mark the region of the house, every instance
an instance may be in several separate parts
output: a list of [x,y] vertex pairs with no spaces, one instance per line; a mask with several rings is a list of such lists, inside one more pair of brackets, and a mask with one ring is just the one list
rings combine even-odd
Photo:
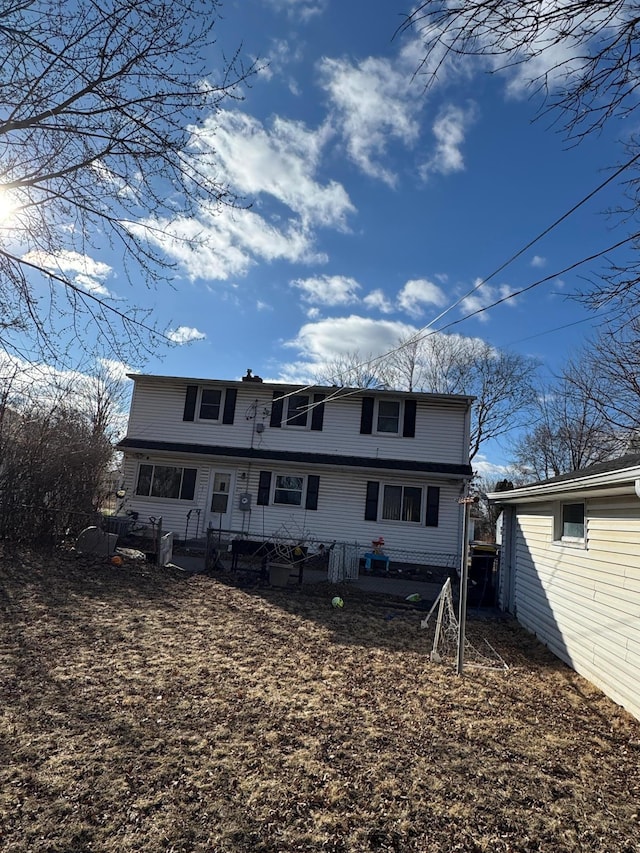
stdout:
[[499,590],[500,606],[509,611],[567,664],[640,719],[640,455],[634,454],[524,487],[488,495],[503,507],[501,534],[502,549]]
[[370,552],[373,540],[383,537],[387,554],[407,553],[411,561],[450,566],[460,553],[461,509],[458,500],[462,487],[473,476],[468,456],[471,396],[413,393],[316,386],[304,387],[265,382],[249,373],[240,382],[150,375],[129,375],[134,384],[127,434],[118,446],[124,453],[124,484],[127,510],[137,512],[140,520],[161,516],[164,528],[182,539],[211,527],[230,538],[240,536],[264,540],[283,530],[317,543],[359,542]]

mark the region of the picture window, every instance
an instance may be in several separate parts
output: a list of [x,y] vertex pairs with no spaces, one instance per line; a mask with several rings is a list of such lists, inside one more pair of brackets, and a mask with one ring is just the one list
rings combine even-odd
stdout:
[[140,464],[135,494],[139,496],[186,500],[193,500],[195,489],[195,484],[197,469],[179,467],[163,465]]

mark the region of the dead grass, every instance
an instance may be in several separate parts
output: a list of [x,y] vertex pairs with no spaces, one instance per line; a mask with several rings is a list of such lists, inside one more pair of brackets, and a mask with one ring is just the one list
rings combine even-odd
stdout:
[[428,662],[429,633],[419,629],[420,612],[395,609],[392,602],[344,588],[345,609],[335,612],[329,602],[336,589],[326,586],[245,591],[207,577],[189,577],[133,563],[119,568],[74,557],[10,556],[6,551],[0,562],[2,621],[0,735],[0,850],[15,853],[170,851],[284,853],[288,851],[489,851],[493,853],[585,851],[639,853],[640,725],[510,622],[476,626],[512,667],[508,672],[473,670],[459,680],[450,668]]

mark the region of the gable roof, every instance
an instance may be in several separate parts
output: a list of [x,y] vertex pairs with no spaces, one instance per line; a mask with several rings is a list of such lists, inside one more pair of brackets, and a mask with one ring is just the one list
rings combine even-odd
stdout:
[[542,500],[555,496],[569,495],[576,497],[599,494],[627,494],[636,492],[636,480],[640,484],[640,453],[633,453],[604,462],[595,464],[587,467],[505,492],[495,492],[488,494],[489,501],[506,504]]

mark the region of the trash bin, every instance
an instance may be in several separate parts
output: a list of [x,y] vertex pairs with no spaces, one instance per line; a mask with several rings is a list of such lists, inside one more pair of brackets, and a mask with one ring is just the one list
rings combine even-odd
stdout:
[[496,569],[498,550],[499,545],[484,543],[472,543],[470,547],[470,561],[469,570],[468,601],[470,606],[479,607],[490,607],[495,605],[496,595]]

